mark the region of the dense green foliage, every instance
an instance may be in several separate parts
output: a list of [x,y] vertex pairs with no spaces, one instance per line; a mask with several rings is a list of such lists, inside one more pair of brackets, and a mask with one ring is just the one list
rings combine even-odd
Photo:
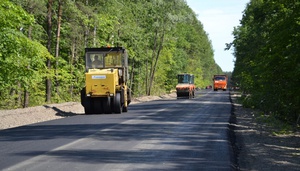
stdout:
[[235,28],[233,33],[235,38],[232,43],[235,49],[235,55],[236,59],[235,66],[233,73],[233,78],[247,96],[244,101],[245,105],[263,110],[265,114],[270,114],[283,120],[294,122],[299,122],[300,106],[300,91],[299,87],[300,83],[300,10],[300,1],[294,0],[289,1],[267,0],[251,0],[245,9],[243,17],[241,21],[241,26]]
[[75,101],[79,100],[79,92],[84,86],[84,63],[83,56],[85,47],[116,46],[123,46],[129,51],[130,78],[129,84],[135,96],[144,95],[155,95],[167,92],[174,88],[177,82],[176,75],[182,72],[194,73],[196,85],[201,88],[211,83],[212,74],[221,73],[221,69],[214,61],[211,43],[200,21],[198,21],[194,12],[189,8],[184,0],[175,0],[171,1],[165,0],[75,0],[0,0],[0,91],[1,97],[0,108],[8,108],[33,106],[51,102]]
[[43,77],[48,74],[45,65],[45,60],[52,57],[44,46],[37,41],[28,39],[23,32],[24,28],[28,27],[34,23],[34,17],[26,12],[20,7],[13,4],[7,1],[1,1],[0,6],[0,79],[0,83],[1,105],[5,105],[9,106],[18,107],[21,105],[21,99],[20,92],[36,92],[36,96],[32,96],[32,103],[37,102],[44,99],[41,92],[43,91]]

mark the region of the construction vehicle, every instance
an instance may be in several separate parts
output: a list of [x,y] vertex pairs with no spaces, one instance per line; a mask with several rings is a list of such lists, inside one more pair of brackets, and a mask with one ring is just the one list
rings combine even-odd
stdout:
[[213,85],[214,91],[218,91],[218,89],[223,89],[221,90],[226,91],[227,87],[227,82],[228,78],[227,75],[214,75],[213,80]]
[[99,114],[103,113],[107,114],[114,113],[120,113],[128,111],[128,106],[131,100],[131,89],[127,86],[128,74],[128,56],[126,50],[122,47],[104,47],[100,48],[85,48],[85,87],[81,91],[81,103],[84,108],[85,114]]
[[177,75],[178,80],[178,84],[176,86],[176,90],[177,98],[180,97],[186,97],[190,98],[190,99],[195,97],[195,89],[194,80],[194,76],[193,74],[183,73]]

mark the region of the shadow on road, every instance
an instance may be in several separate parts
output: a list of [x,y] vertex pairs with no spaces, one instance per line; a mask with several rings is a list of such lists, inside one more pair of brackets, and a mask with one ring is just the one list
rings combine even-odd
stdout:
[[56,115],[56,116],[67,117],[79,115],[81,115],[84,113],[80,114],[81,113],[67,112],[62,110],[56,107],[47,105],[42,105],[46,108],[48,108],[52,109],[57,112]]

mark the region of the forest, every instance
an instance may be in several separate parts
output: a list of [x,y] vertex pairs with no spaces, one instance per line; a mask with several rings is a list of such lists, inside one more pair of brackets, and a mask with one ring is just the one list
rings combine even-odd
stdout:
[[222,73],[221,68],[215,63],[213,48],[208,34],[204,31],[202,23],[198,20],[196,15],[188,6],[184,0],[69,0],[0,0],[0,105],[0,109],[23,108],[50,103],[56,103],[80,100],[80,91],[84,86],[84,49],[88,47],[121,46],[127,49],[129,56],[129,66],[130,80],[129,84],[134,96],[151,95],[158,95],[170,92],[177,85],[177,74],[184,72],[195,74],[195,83],[198,88],[211,84],[212,75]]
[[273,116],[287,122],[294,124],[299,124],[300,120],[300,65],[300,1],[296,0],[285,1],[271,0],[252,0],[246,5],[240,25],[233,30],[234,40],[227,45],[227,49],[234,48],[235,64],[234,70],[232,74],[232,78],[234,83],[239,86],[245,96],[243,99],[244,106],[260,109],[265,116]]

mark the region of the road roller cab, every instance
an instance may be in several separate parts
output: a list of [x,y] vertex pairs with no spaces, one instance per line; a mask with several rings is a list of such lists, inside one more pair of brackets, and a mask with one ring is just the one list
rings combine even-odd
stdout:
[[85,80],[85,86],[81,92],[81,103],[84,108],[86,114],[113,113],[118,113],[127,112],[129,104],[131,100],[131,92],[127,85],[128,75],[128,56],[125,49],[122,47],[105,47],[101,48],[85,48],[85,61],[86,65]]
[[177,75],[178,80],[178,84],[176,86],[176,90],[177,98],[179,97],[183,97],[194,98],[195,96],[195,89],[194,80],[194,76],[193,74],[183,73]]

